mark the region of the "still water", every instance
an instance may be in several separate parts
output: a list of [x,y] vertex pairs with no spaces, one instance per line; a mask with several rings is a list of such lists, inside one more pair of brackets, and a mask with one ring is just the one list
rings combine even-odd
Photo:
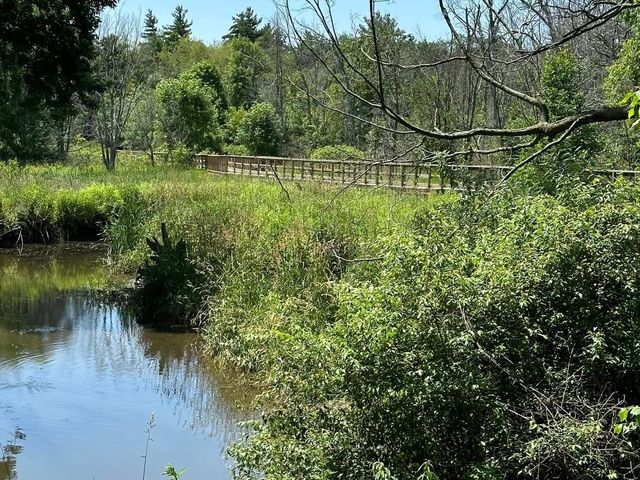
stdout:
[[187,469],[184,480],[229,479],[229,462],[224,455],[225,447],[238,436],[235,424],[251,415],[246,406],[250,394],[233,374],[223,374],[198,353],[198,340],[194,334],[164,333],[140,327],[115,307],[95,304],[81,290],[102,283],[105,273],[98,260],[104,253],[94,245],[31,246],[19,255],[14,251],[0,251],[0,480],[118,480],[141,479],[150,417],[154,414],[155,426],[151,429],[145,479],[159,479],[165,463]]

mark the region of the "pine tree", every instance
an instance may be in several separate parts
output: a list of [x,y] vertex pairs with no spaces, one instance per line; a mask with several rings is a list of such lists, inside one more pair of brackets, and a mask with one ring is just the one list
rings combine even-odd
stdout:
[[190,37],[191,33],[191,27],[193,22],[187,20],[187,16],[188,10],[178,4],[172,14],[173,20],[172,24],[164,29],[164,37],[168,44],[174,45],[181,39]]
[[144,29],[142,35],[145,40],[149,42],[158,37],[158,20],[150,8],[145,15],[144,24]]
[[158,53],[162,50],[163,46],[163,40],[159,34],[158,25],[158,20],[150,8],[145,15],[144,24],[144,28],[142,36],[146,42],[151,48],[154,52]]
[[233,21],[228,34],[222,37],[225,40],[229,40],[237,38],[245,38],[253,42],[254,42],[263,35],[263,29],[258,28],[263,19],[257,17],[257,16],[251,7],[247,7],[247,9],[233,17]]

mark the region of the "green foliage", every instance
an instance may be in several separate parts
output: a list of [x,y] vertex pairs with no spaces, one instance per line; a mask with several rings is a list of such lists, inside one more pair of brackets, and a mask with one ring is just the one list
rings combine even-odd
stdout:
[[151,9],[148,9],[145,15],[144,22],[144,29],[142,33],[142,36],[145,40],[150,41],[157,38],[159,36],[158,25],[158,18],[156,17]]
[[163,49],[158,56],[158,64],[159,72],[162,78],[174,78],[178,76],[188,69],[201,62],[209,62],[213,61],[217,50],[207,45],[200,41],[189,38],[184,38],[179,40],[177,44],[173,45],[171,49]]
[[215,150],[218,145],[218,126],[217,121],[218,113],[214,103],[214,92],[209,88],[196,79],[187,76],[172,80],[165,80],[159,83],[156,89],[159,103],[162,109],[160,119],[166,144],[170,151],[175,149],[182,145],[191,151],[206,150]]
[[622,102],[624,105],[628,105],[629,110],[628,115],[629,121],[630,119],[631,128],[634,128],[640,124],[640,90],[634,92],[630,92],[623,98]]
[[238,462],[237,478],[248,478],[260,471],[268,478],[369,478],[372,470],[385,478],[416,479],[426,463],[438,478],[606,478],[614,473],[620,478],[632,478],[628,466],[640,460],[633,437],[618,436],[611,430],[619,401],[635,401],[639,367],[636,346],[639,333],[637,288],[640,284],[640,213],[636,186],[600,184],[563,189],[558,197],[514,194],[492,199],[456,200],[426,206],[417,214],[412,231],[402,230],[377,237],[364,251],[382,261],[351,264],[330,284],[296,281],[299,287],[279,290],[284,274],[316,263],[293,254],[294,235],[287,233],[291,264],[264,283],[273,287],[233,295],[228,284],[212,300],[208,336],[213,351],[256,370],[268,384],[266,404],[278,404],[253,425],[255,433],[232,451]]
[[152,253],[144,264],[138,271],[137,279],[139,286],[133,298],[133,305],[136,310],[138,320],[143,323],[169,327],[181,323],[187,323],[194,318],[197,311],[197,299],[194,295],[194,287],[203,281],[199,276],[195,266],[188,257],[187,246],[184,238],[172,244],[167,231],[166,225],[161,223],[161,241],[153,237],[147,238],[146,242]]
[[186,469],[181,470],[177,471],[173,465],[169,464],[165,467],[164,473],[163,471],[163,476],[169,477],[172,480],[180,480],[186,471]]
[[191,30],[192,22],[187,19],[188,10],[178,4],[172,14],[173,20],[169,26],[165,27],[162,33],[165,42],[169,49],[173,48],[180,40],[189,38],[191,34]]
[[337,145],[335,146],[328,146],[320,147],[312,151],[310,155],[311,160],[312,159],[348,160],[351,159],[362,160],[366,159],[366,153],[354,147],[347,145]]
[[251,7],[247,7],[246,9],[233,17],[232,24],[227,35],[222,36],[224,40],[230,40],[239,38],[243,38],[253,42],[259,39],[263,34],[263,29],[258,28],[262,20],[257,16]]
[[636,12],[631,11],[623,18],[630,29],[631,35],[623,44],[617,59],[607,68],[607,76],[604,81],[604,88],[610,102],[616,103],[631,90],[637,89],[640,85],[640,18]]
[[201,85],[210,89],[210,95],[211,101],[218,114],[218,120],[221,124],[224,120],[224,116],[228,108],[228,105],[225,92],[223,88],[221,76],[218,69],[213,63],[204,61],[197,63],[182,74],[181,78],[197,80]]
[[227,113],[227,121],[225,127],[225,139],[228,144],[238,144],[238,134],[240,126],[242,122],[246,116],[247,112],[244,108],[239,108],[231,107]]
[[277,115],[272,105],[265,103],[260,103],[255,105],[243,116],[238,125],[237,140],[240,144],[244,145],[252,155],[277,155],[281,146],[282,138],[282,129]]
[[200,151],[221,151],[221,126],[225,121],[228,106],[220,75],[216,66],[209,62],[197,62],[176,79],[163,81],[158,84],[156,90],[161,108],[160,121],[163,131],[166,145],[173,154],[177,154],[182,147],[191,152]]
[[[126,189],[110,185],[92,184],[75,189],[63,188],[53,191],[35,184],[23,184],[20,178],[24,174],[28,179],[32,173],[19,170],[4,169],[1,174],[7,187],[0,192],[0,222],[12,228],[20,228],[24,242],[51,243],[60,239],[79,240],[94,240],[99,238],[109,218],[121,208]],[[18,188],[14,185],[24,185]]]
[[231,51],[228,65],[225,70],[225,81],[230,105],[241,108],[249,108],[258,101],[259,95],[259,77],[265,73],[265,60],[264,53],[260,46],[245,38],[237,38],[229,41],[229,47]]
[[570,50],[560,50],[547,56],[543,65],[540,82],[542,96],[546,103],[553,118],[560,118],[574,114],[583,107],[585,100],[585,95],[581,85],[581,70],[577,58]]
[[[567,178],[588,178],[587,168],[594,166],[597,161],[597,154],[603,149],[599,137],[601,133],[596,126],[585,126],[572,133],[558,148],[540,158],[528,168],[528,172],[521,176],[521,180],[535,190],[553,194]],[[583,73],[578,59],[575,54],[568,50],[560,50],[547,55],[542,69],[540,81],[542,97],[548,107],[551,120],[567,117],[583,110],[587,93],[583,86],[582,77]],[[542,147],[538,145],[533,149],[523,151],[522,158],[526,158],[533,150]]]
[[627,434],[635,431],[640,428],[640,407],[636,406],[628,406],[620,409],[618,413],[618,423],[615,424],[614,431],[617,434]]
[[141,35],[144,40],[151,51],[155,55],[162,51],[164,44],[162,36],[160,34],[158,27],[158,19],[150,8],[145,14],[143,31]]
[[[253,433],[233,448],[238,478],[364,478],[431,479],[566,478],[631,478],[627,466],[639,463],[635,414],[640,367],[637,351],[640,274],[640,190],[631,184],[600,182],[563,186],[554,197],[510,192],[489,198],[424,197],[360,190],[347,191],[330,203],[336,190],[312,186],[292,191],[290,203],[275,184],[224,177],[211,179],[206,173],[125,162],[120,173],[107,173],[94,166],[19,168],[14,164],[1,167],[0,216],[7,224],[25,212],[43,219],[66,217],[90,218],[91,211],[107,211],[106,232],[115,265],[145,271],[149,295],[163,291],[172,304],[162,304],[167,323],[193,316],[200,309],[209,353],[252,372],[264,384],[264,417],[251,423]],[[81,200],[69,205],[70,190],[95,199],[91,210]],[[153,253],[144,240],[160,233],[164,241],[152,241]],[[157,232],[161,222],[168,222],[165,232]]]
[[230,145],[225,145],[224,149],[224,153],[230,155],[247,156],[251,155],[251,151],[244,145],[238,144],[228,144]]
[[154,90],[148,90],[142,97],[141,101],[137,104],[133,110],[125,132],[127,147],[136,150],[141,150],[147,152],[151,158],[152,162],[155,162],[155,153],[161,143],[160,126],[158,117],[159,109],[158,100]]
[[75,110],[75,102],[86,102],[99,86],[99,80],[91,67],[91,60],[95,56],[94,35],[99,24],[101,11],[105,8],[114,6],[116,2],[112,0],[88,0],[69,2],[59,0],[45,1],[3,1],[0,11],[0,136],[0,160],[16,157],[22,161],[54,157],[53,148],[57,149],[57,155],[64,155],[64,138],[63,125]]

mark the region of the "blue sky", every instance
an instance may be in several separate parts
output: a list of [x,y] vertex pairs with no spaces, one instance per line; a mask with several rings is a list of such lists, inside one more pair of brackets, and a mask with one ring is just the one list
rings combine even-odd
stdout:
[[[189,10],[188,15],[193,22],[193,36],[209,43],[219,41],[229,28],[232,16],[250,5],[259,16],[269,20],[276,10],[272,0],[121,0],[119,6],[128,12],[144,14],[150,7],[158,17],[161,25],[169,23],[173,9],[179,3]],[[401,27],[407,31],[431,39],[440,38],[445,34],[446,28],[440,16],[436,0],[392,0],[379,4],[378,10],[389,13],[398,20]],[[351,25],[353,16],[365,14],[368,10],[368,0],[335,0],[334,15],[339,29],[348,29]]]

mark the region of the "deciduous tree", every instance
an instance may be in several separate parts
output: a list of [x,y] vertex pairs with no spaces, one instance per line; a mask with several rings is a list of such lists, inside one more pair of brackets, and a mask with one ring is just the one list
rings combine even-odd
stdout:
[[97,137],[102,149],[102,157],[105,167],[110,170],[115,169],[118,149],[123,145],[124,133],[133,112],[153,82],[152,64],[140,44],[139,25],[139,18],[118,13],[106,18],[101,29],[101,37],[97,47],[99,52],[94,67],[102,81],[102,88],[96,99],[98,106],[95,116]]
[[86,102],[98,87],[97,77],[92,69],[91,61],[95,54],[94,44],[102,10],[115,5],[116,0],[38,0],[28,1],[0,0],[0,159],[15,156],[24,161],[36,154],[32,149],[40,143],[40,154],[48,155],[47,144],[41,146],[41,141],[47,141],[50,135],[56,137],[58,154],[62,156],[66,153],[66,121],[75,111],[75,105],[79,102]]

